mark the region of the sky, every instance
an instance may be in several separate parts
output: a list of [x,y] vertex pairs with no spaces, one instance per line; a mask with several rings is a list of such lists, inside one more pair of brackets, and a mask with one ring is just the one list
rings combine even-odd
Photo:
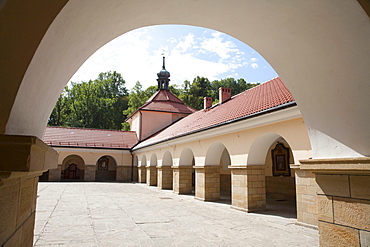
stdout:
[[126,82],[126,88],[131,89],[139,80],[145,90],[149,86],[157,85],[157,73],[162,69],[162,53],[166,58],[166,70],[170,72],[170,84],[182,85],[185,80],[192,81],[196,76],[205,77],[212,81],[231,77],[237,79],[242,78],[251,83],[262,83],[278,76],[274,70],[260,54],[244,43],[226,34],[214,30],[198,27],[182,25],[160,25],[140,28],[121,35],[99,49],[83,64],[70,81],[77,82],[95,80],[100,72],[118,71]]

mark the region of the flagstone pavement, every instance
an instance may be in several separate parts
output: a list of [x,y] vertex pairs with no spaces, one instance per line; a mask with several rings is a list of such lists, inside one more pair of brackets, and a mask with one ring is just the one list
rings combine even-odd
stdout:
[[177,195],[169,190],[160,190],[155,187],[143,184],[125,183],[105,183],[83,182],[79,183],[47,182],[39,182],[35,229],[34,246],[97,246],[101,247],[110,246],[210,246],[251,246],[255,247],[276,246],[318,246],[318,234],[317,230],[297,225],[294,218],[274,215],[268,215],[268,211],[262,214],[242,212],[231,208],[229,204],[225,203],[205,202],[199,201],[188,195]]

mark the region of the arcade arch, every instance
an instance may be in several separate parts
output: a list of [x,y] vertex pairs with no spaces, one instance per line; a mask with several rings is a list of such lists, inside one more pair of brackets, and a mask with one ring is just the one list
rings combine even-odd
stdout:
[[152,186],[157,186],[157,155],[154,153],[153,153],[150,158],[150,161],[148,165],[147,166],[147,176],[146,181],[147,185]]
[[141,183],[146,183],[146,175],[147,167],[146,169],[147,163],[147,159],[145,155],[144,154],[141,158],[140,162],[138,166],[138,181]]
[[77,155],[69,155],[63,160],[61,170],[61,178],[62,180],[66,180],[83,181],[84,179],[84,172],[85,164],[84,159]]
[[100,157],[96,163],[96,175],[95,180],[98,181],[114,181],[116,180],[116,176],[117,164],[115,160],[112,156],[106,155],[101,157]]
[[167,150],[163,155],[160,166],[158,166],[157,173],[157,184],[158,188],[165,189],[172,189],[173,187],[173,173],[172,169],[173,161],[171,153]]

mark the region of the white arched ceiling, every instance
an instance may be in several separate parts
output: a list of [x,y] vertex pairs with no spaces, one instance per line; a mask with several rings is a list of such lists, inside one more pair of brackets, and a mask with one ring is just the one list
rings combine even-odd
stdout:
[[191,149],[189,148],[184,148],[181,153],[179,162],[179,166],[193,166],[194,156],[194,155]]
[[172,166],[172,156],[170,152],[168,151],[166,151],[163,156],[162,165],[163,166]]
[[274,142],[280,138],[280,135],[273,133],[267,133],[258,137],[253,143],[248,153],[247,164],[248,165],[265,165],[265,161],[267,153],[269,149]]
[[145,167],[147,164],[147,159],[145,155],[143,155],[141,159],[141,164],[140,165],[141,167]]
[[150,164],[148,165],[156,167],[157,165],[157,156],[154,152],[151,156],[150,160]]
[[342,1],[334,0],[318,1],[296,0],[279,1],[261,0],[231,0],[225,1],[203,0],[196,1],[166,0],[150,1],[146,0],[126,1],[108,0],[104,1],[96,0],[83,1],[79,0],[70,0],[53,21],[38,47],[20,85],[5,128],[5,134],[30,135],[42,137],[47,120],[58,97],[67,82],[87,58],[103,45],[121,34],[140,27],[159,24],[185,24],[206,27],[226,33],[244,42],[259,52],[273,67],[291,91],[297,102],[307,125],[313,150],[313,158],[370,156],[370,116],[368,108],[370,104],[370,69],[370,23],[369,18],[357,1]]
[[226,149],[227,154],[229,154],[225,146],[221,143],[213,143],[208,149],[206,155],[205,162],[205,166],[216,166],[220,165],[220,161],[223,154]]

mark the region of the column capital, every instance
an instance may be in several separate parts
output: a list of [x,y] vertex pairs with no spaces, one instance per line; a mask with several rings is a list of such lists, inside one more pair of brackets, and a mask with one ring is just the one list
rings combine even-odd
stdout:
[[0,135],[0,170],[3,172],[24,172],[28,173],[37,171],[41,172],[45,171],[49,169],[53,169],[57,168],[57,163],[58,153],[52,148],[46,144],[38,138],[34,136],[6,135]]

